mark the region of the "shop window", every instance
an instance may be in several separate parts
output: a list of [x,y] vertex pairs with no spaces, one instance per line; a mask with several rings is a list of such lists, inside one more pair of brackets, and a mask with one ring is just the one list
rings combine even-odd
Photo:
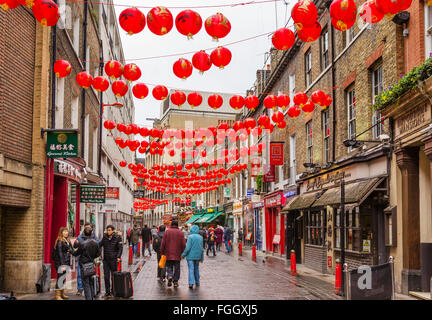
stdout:
[[324,209],[320,211],[310,211],[306,212],[306,227],[305,225],[306,231],[306,244],[316,245],[321,246],[325,244],[325,240],[326,234],[325,236],[326,226],[326,213]]
[[305,54],[305,73],[306,87],[308,87],[312,82],[312,63],[311,50],[309,47],[309,49]]
[[289,91],[290,101],[293,101],[293,98],[295,94],[295,74],[291,74],[293,75],[289,75]]
[[[374,103],[376,98],[383,90],[383,72],[382,65],[377,66],[372,72],[372,103]],[[382,117],[380,112],[375,112],[372,117],[373,133],[373,138],[376,139],[382,134],[383,128]]]
[[[371,240],[372,233],[372,229],[371,216],[370,212],[360,212],[360,207],[356,207],[345,211],[345,225],[344,230],[345,232],[344,237],[345,249],[347,250],[360,252],[365,251],[363,245],[366,240]],[[335,239],[334,248],[341,248],[341,218],[340,209],[338,209],[336,213],[335,226]]]
[[432,7],[425,4],[425,58],[427,59],[432,56]]
[[321,67],[322,71],[326,69],[328,67],[329,63],[329,55],[328,34],[328,30],[326,29],[324,30],[323,31],[321,37]]

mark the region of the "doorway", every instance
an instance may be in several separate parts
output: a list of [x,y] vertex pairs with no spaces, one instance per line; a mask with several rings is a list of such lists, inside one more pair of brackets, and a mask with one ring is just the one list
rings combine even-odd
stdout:
[[301,255],[302,223],[301,216],[299,211],[293,211],[286,214],[286,230],[285,234],[286,240],[286,259],[290,260],[291,250],[295,250],[296,263],[301,263],[302,259]]

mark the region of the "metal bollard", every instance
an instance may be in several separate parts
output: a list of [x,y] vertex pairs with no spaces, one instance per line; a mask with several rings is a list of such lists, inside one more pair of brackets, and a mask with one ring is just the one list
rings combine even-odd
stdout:
[[291,262],[291,275],[295,276],[297,275],[296,268],[296,260],[295,251],[293,250],[291,250],[290,260]]
[[255,244],[252,248],[252,261],[255,261],[256,263],[256,248]]
[[240,240],[239,245],[239,256],[242,256],[242,243]]
[[336,259],[335,277],[335,294],[338,295],[340,294],[341,290],[341,280],[342,274],[341,261],[340,259]]
[[128,264],[131,265],[133,264],[133,248],[131,244],[129,247],[129,255]]

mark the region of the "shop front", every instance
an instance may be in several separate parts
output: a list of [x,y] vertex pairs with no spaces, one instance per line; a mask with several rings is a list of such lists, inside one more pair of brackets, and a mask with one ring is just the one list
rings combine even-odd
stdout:
[[264,218],[264,202],[260,195],[254,194],[251,199],[252,201],[252,206],[254,217],[255,226],[254,231],[254,242],[256,245],[256,249],[261,251],[265,251],[265,241]]
[[[286,257],[288,260],[291,259],[291,250],[294,250],[296,258],[297,263],[301,263],[302,259],[302,249],[303,227],[303,222],[302,217],[299,211],[291,211],[291,213],[287,212],[284,207],[282,211],[286,218],[285,221],[285,247]],[[284,196],[288,205],[294,198],[297,194],[297,188],[296,186],[287,188],[284,189]]]
[[277,191],[264,196],[265,214],[265,222],[266,244],[266,251],[277,253],[281,255],[285,254],[285,221],[284,216],[281,212],[282,208],[285,204],[285,198],[282,191]]
[[78,237],[81,227],[80,220],[80,196],[81,184],[83,181],[83,170],[85,167],[85,161],[79,158],[69,158],[68,160],[52,159],[47,159],[46,180],[46,196],[45,229],[44,254],[44,263],[52,263],[51,268],[51,274],[52,278],[56,278],[56,271],[51,260],[51,253],[61,227],[67,227],[71,237]]
[[243,204],[243,210],[244,208],[243,215],[244,219],[243,220],[244,222],[243,229],[244,245],[251,246],[256,245],[255,236],[256,233],[255,228],[256,228],[255,223],[255,216],[253,208],[252,202],[246,201]]
[[233,203],[232,201],[227,203],[223,206],[225,214],[225,225],[228,225],[232,231],[234,226],[233,207]]
[[[302,262],[307,266],[322,273],[334,273],[335,260],[341,257],[342,242],[344,242],[345,262],[350,270],[363,265],[375,265],[387,262],[389,257],[389,248],[386,244],[384,236],[391,225],[385,215],[385,211],[389,204],[388,199],[388,149],[379,146],[367,152],[346,160],[335,168],[304,177],[299,180],[301,194],[290,200],[284,209],[291,218],[303,223],[303,231],[298,230],[300,223],[296,226],[299,233],[303,233]],[[342,196],[342,181],[344,181],[344,215],[341,210]]]
[[207,226],[211,226],[215,227],[223,223],[225,219],[223,206],[215,206],[217,207],[212,207],[205,209],[202,210],[202,214],[198,219],[193,222],[196,224],[206,224]]
[[233,204],[233,212],[232,210],[233,218],[233,229],[232,227],[233,233],[233,238],[234,242],[239,243],[239,240],[242,240],[238,238],[238,233],[240,229],[243,225],[243,205],[241,200],[235,200]]

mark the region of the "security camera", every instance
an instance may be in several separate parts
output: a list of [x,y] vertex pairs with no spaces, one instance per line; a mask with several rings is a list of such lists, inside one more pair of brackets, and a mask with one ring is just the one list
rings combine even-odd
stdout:
[[380,136],[378,137],[381,142],[387,142],[391,139],[390,138],[387,134],[380,134],[382,135],[378,135]]

